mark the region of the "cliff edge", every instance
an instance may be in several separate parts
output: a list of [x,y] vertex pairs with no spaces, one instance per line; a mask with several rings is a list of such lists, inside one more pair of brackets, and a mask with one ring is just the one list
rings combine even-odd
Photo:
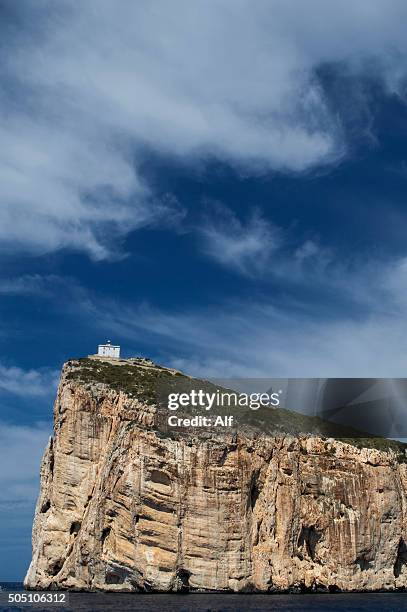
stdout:
[[25,580],[25,588],[126,591],[229,590],[233,591],[340,590],[390,590],[407,588],[407,468],[404,449],[395,444],[351,443],[305,431],[302,422],[294,432],[292,422],[285,432],[280,422],[274,433],[243,427],[233,431],[169,431],[155,397],[157,380],[173,381],[181,374],[140,359],[113,362],[81,358],[64,364],[54,410],[54,434],[46,448],[41,467],[41,487],[33,528],[33,558]]

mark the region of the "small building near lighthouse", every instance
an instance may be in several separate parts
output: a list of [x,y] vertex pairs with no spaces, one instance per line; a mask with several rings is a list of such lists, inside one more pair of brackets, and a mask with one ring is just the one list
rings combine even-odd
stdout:
[[116,345],[112,345],[110,340],[109,340],[105,343],[107,344],[102,344],[98,345],[98,356],[111,358],[115,358],[119,359],[120,357],[120,346]]

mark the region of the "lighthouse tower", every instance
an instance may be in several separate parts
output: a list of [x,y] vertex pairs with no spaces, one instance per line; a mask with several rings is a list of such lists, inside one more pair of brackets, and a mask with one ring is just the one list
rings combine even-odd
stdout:
[[98,345],[98,356],[111,358],[115,359],[115,358],[119,359],[120,357],[120,346],[114,345],[112,345],[110,340],[109,340],[104,344]]

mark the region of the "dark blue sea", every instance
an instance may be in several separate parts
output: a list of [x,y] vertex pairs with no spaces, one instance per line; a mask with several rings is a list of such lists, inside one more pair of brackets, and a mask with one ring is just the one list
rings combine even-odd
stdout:
[[[407,610],[407,593],[315,594],[292,594],[288,595],[272,594],[142,594],[68,593],[68,605],[55,604],[46,606],[39,604],[10,605],[6,603],[0,603],[0,610],[14,612],[21,610],[26,612],[30,609],[38,611],[76,611],[117,612],[125,611],[172,612],[234,612],[275,610],[280,611],[308,611],[312,612],[327,611],[373,611],[389,612]],[[9,592],[24,592],[22,583],[0,582],[2,589],[0,599],[6,599]]]

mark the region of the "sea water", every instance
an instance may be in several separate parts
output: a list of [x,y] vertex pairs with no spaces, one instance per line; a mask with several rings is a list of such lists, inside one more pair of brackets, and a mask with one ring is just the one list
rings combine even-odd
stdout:
[[[275,611],[303,611],[307,612],[334,611],[348,612],[355,611],[374,611],[389,612],[407,610],[407,593],[364,593],[346,594],[342,593],[332,594],[238,594],[207,593],[197,594],[115,593],[69,593],[69,602],[67,606],[54,605],[50,606],[36,605],[0,605],[0,611],[37,610],[53,610],[75,612],[79,611],[116,612],[135,610],[153,612],[214,612]],[[0,583],[2,594],[12,591],[23,591],[22,583]]]

